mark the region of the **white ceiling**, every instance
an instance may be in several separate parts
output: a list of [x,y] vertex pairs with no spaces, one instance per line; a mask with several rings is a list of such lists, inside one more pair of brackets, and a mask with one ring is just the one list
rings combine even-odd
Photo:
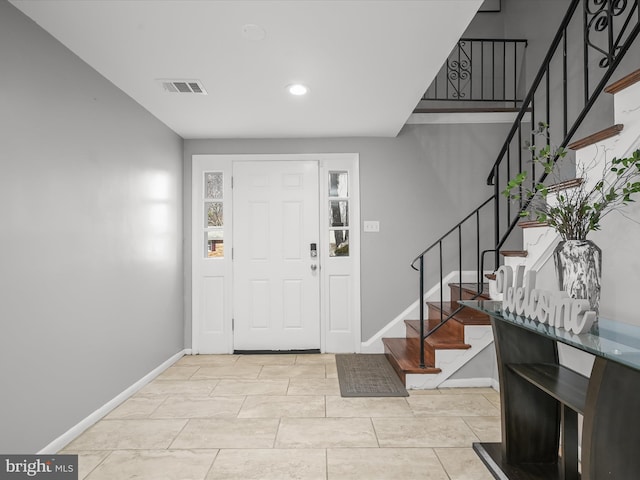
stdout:
[[[13,4],[183,138],[237,138],[395,136],[402,127],[447,56],[475,14],[483,0],[326,0],[244,1],[186,0],[10,0]],[[208,96],[165,93],[156,79],[198,79],[208,91]],[[262,41],[243,37],[243,27],[248,24],[259,25],[267,33]],[[303,82],[311,89],[306,97],[291,97],[284,87],[294,82]]]

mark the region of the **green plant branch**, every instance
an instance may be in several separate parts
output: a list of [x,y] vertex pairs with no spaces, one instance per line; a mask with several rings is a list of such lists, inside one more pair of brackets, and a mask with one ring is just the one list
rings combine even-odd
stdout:
[[[546,222],[559,233],[564,240],[575,239],[585,239],[590,231],[599,230],[602,219],[613,211],[618,211],[624,206],[633,201],[636,194],[640,192],[640,150],[635,150],[629,157],[606,160],[600,176],[594,184],[590,182],[589,173],[597,164],[597,153],[593,160],[579,172],[583,180],[581,184],[566,190],[554,192],[556,202],[549,204],[549,197],[552,193],[545,184],[539,183],[530,188],[524,186],[528,175],[527,171],[520,172],[508,182],[503,194],[511,200],[525,201],[520,216],[533,217],[540,222]],[[566,157],[566,150],[560,147],[553,147],[550,142],[548,125],[541,122],[533,133],[544,138],[545,145],[541,147],[527,143],[526,147],[532,154],[532,162],[541,165],[547,175],[552,175],[558,180],[557,163]],[[602,154],[606,155],[606,149]]]

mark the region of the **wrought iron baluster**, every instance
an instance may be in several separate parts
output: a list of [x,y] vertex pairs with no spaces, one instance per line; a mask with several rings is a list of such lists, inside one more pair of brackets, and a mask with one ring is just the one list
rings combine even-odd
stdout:
[[481,267],[480,252],[480,248],[481,244],[480,241],[480,223],[479,210],[477,210],[475,215],[476,219],[476,255],[477,253],[476,261],[477,283],[479,288],[482,281],[482,275],[480,267]]
[[587,2],[590,0],[584,0],[583,11],[583,65],[584,71],[583,75],[584,93],[584,105],[588,104],[589,92],[589,51],[587,39],[588,23],[588,19],[587,15],[588,9]]
[[551,62],[547,66],[545,86],[546,88],[545,108],[546,110],[545,123],[549,126],[550,118],[550,99],[551,95],[550,86],[550,78]]
[[491,41],[492,62],[492,66],[491,70],[492,74],[491,91],[491,98],[495,100],[495,79],[496,75],[495,58],[495,41]]
[[518,44],[513,44],[513,50],[514,54],[513,55],[513,99],[514,99],[513,103],[514,109],[517,105],[517,97],[518,99],[517,90],[517,67],[518,63],[517,59],[518,49]]
[[442,243],[442,239],[439,243],[439,262],[440,284],[440,322],[443,322],[443,258]]
[[420,325],[420,368],[425,368],[425,364],[424,359],[425,356],[424,345],[425,334],[424,329],[424,308],[425,304],[424,299],[424,254],[419,257],[420,261],[419,266],[419,276],[420,274],[419,283],[420,293],[419,297]]
[[[423,96],[423,100],[462,100],[478,102],[487,101],[496,101],[513,102],[515,106],[521,100],[518,96],[518,70],[524,61],[524,50],[527,45],[527,41],[522,39],[490,39],[462,38],[447,58],[445,63]],[[508,68],[509,61],[513,61],[513,68]],[[522,55],[518,54],[521,49]]]
[[[506,163],[507,175],[507,179],[511,179],[511,154],[510,156],[511,150],[511,146],[510,144],[509,148],[506,153]],[[511,217],[511,201],[507,202],[507,210],[506,208],[507,222],[508,222]]]
[[484,100],[484,56],[485,42],[481,40],[481,77],[480,75],[481,83],[481,100]]
[[563,30],[562,57],[563,57],[563,124],[563,138],[566,137],[567,130],[568,126],[568,93],[567,52],[567,30],[566,26]]
[[459,275],[459,299],[462,299],[462,238],[461,223],[458,226],[458,263],[459,269],[458,267]]
[[506,99],[506,45],[503,41],[502,44],[502,100]]

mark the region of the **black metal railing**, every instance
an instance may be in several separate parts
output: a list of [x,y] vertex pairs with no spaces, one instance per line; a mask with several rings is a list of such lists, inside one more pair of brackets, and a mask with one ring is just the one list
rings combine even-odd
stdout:
[[[527,142],[537,147],[548,145],[565,148],[582,125],[627,52],[635,42],[640,31],[640,12],[638,0],[573,0],[525,99],[487,180],[487,184],[494,186],[495,247],[494,252],[497,260],[499,251],[508,239],[519,220],[519,213],[527,208],[529,201],[522,201],[516,206],[501,194],[509,180],[521,172],[526,172],[531,187],[546,180],[549,174],[536,170],[536,164],[531,161],[530,153],[522,147]],[[540,122],[548,126],[546,139],[531,133]]]
[[[445,275],[444,271],[445,257],[451,259],[451,255],[445,255],[445,249],[448,243],[449,251],[454,253],[452,260],[456,263],[458,275],[458,282],[460,297],[462,297],[464,263],[463,262],[463,251],[475,250],[475,258],[466,261],[466,265],[472,264],[476,273],[475,281],[477,288],[476,292],[482,292],[482,274],[484,267],[483,241],[486,237],[486,231],[490,228],[483,228],[488,222],[492,220],[490,208],[495,198],[490,197],[465,217],[457,224],[416,257],[411,264],[412,268],[420,273],[420,280],[419,284],[420,298],[419,304],[420,312],[420,336],[423,340],[441,327],[451,318],[463,308],[459,307],[445,317],[443,308],[444,300],[444,281]],[[424,292],[425,274],[425,258],[429,255],[435,256],[439,267],[439,298],[441,307],[440,312],[440,322],[433,328],[425,332]],[[420,344],[420,367],[424,368],[424,340]],[[474,233],[470,242],[463,242],[463,231]]]
[[525,92],[524,71],[525,64],[524,60],[527,41],[522,39],[495,39],[461,38],[434,79],[421,100],[487,102],[500,102],[513,103],[514,108],[522,101]]
[[[525,172],[533,185],[544,182],[548,175],[536,170],[529,153],[523,148],[527,141],[536,146],[552,145],[565,148],[582,125],[625,55],[635,43],[640,31],[640,0],[572,0],[539,70],[532,83],[487,180],[494,188],[494,195],[418,256],[411,264],[413,268],[420,271],[420,299],[421,349],[420,364],[424,367],[424,340],[465,307],[460,307],[445,317],[441,314],[440,323],[434,328],[424,332],[424,310],[425,256],[433,251],[455,232],[461,232],[461,227],[489,205],[493,205],[493,239],[491,248],[482,248],[481,239],[476,240],[475,256],[478,260],[477,292],[481,292],[485,253],[493,252],[494,269],[499,266],[499,253],[520,219],[520,212],[529,207],[526,200],[515,206],[501,194],[509,180],[519,173]],[[441,307],[444,272],[462,270],[462,260],[456,265],[455,260],[444,267],[441,259],[439,267],[440,277]],[[532,133],[539,121],[549,126],[548,135],[542,141]],[[461,260],[463,245],[468,245],[459,233],[458,247]]]

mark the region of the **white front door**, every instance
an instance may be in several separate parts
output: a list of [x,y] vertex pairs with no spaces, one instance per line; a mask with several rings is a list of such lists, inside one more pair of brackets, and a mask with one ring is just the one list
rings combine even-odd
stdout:
[[320,309],[318,165],[317,161],[241,161],[233,163],[233,297],[234,326],[233,345],[235,350],[291,350],[320,348]]

